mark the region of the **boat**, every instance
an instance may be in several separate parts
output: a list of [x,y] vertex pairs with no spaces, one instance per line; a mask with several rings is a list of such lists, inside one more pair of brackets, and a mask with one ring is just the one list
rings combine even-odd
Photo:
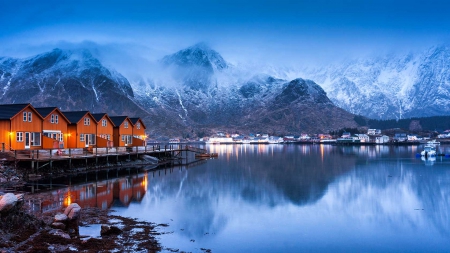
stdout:
[[426,158],[428,157],[432,157],[436,156],[436,149],[434,145],[425,145],[424,149],[421,153],[421,157],[422,156]]
[[218,153],[198,153],[200,154],[195,154],[195,157],[198,158],[211,158],[218,157]]
[[440,145],[440,142],[439,142],[435,140],[431,140],[426,143],[429,145],[436,145],[434,146],[439,145]]

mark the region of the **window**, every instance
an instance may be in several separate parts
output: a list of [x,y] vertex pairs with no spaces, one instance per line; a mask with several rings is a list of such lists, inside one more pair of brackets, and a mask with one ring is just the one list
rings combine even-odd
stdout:
[[96,140],[95,136],[96,138],[95,134],[90,134],[89,143],[91,145],[95,145],[96,144]]
[[124,124],[124,128],[128,128],[128,123],[127,120]]
[[140,129],[140,125],[141,127],[140,123],[137,123],[136,125],[137,129]]
[[59,134],[59,141],[62,142],[63,140],[63,133]]
[[110,134],[107,135],[107,140],[110,140]]
[[55,124],[58,124],[58,115],[55,115]]
[[84,134],[80,134],[80,142],[84,142],[85,141]]
[[32,113],[30,112],[28,112],[28,121],[31,122],[32,122]]
[[102,122],[102,126],[105,127],[107,126],[107,122],[106,119],[103,119]]
[[84,119],[84,125],[90,125],[90,118],[86,117]]
[[33,133],[31,133],[31,142],[32,146],[40,146],[41,144],[41,133],[35,132]]
[[16,141],[19,142],[23,142],[23,132],[17,132],[16,135]]
[[27,112],[23,112],[23,121],[26,122],[27,120]]
[[132,144],[132,136],[130,135],[122,135],[122,141],[126,143],[124,144]]
[[56,115],[52,114],[50,119],[50,123],[54,123],[54,116]]

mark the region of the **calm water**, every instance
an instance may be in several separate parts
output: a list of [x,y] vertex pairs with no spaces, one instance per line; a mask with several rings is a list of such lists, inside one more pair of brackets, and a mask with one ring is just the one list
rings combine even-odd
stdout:
[[[382,146],[360,147],[343,147],[316,145],[216,145],[206,147],[212,152],[218,152],[220,157],[192,167],[161,170],[143,175],[125,177],[120,189],[139,184],[144,187],[113,198],[121,200],[99,200],[100,189],[113,189],[109,182],[98,182],[94,191],[97,196],[95,205],[106,207],[111,206],[120,215],[158,223],[167,223],[169,227],[160,227],[160,232],[170,232],[159,237],[163,246],[183,251],[202,252],[201,248],[210,249],[214,252],[450,252],[450,158],[438,157],[434,160],[423,161],[415,155],[421,151],[422,146],[394,147]],[[440,146],[441,151],[450,154],[450,146]]]

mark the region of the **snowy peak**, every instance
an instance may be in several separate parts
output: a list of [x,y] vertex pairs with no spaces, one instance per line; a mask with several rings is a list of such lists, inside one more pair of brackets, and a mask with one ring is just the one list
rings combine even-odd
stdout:
[[182,67],[200,67],[205,68],[211,71],[220,71],[227,68],[229,66],[219,53],[212,49],[204,43],[199,43],[195,45],[185,49],[179,51],[171,55],[165,56],[162,60],[163,63],[167,65],[176,65]]
[[293,80],[286,84],[283,89],[281,93],[276,97],[276,101],[279,103],[287,104],[295,102],[305,102],[307,101],[322,104],[332,104],[328,98],[324,90],[318,85],[314,82],[310,80],[306,80],[300,78]]
[[363,58],[345,62],[340,64],[310,71],[305,71],[306,77],[316,81],[321,85],[335,104],[350,112],[377,119],[399,119],[413,117],[421,117],[445,115],[450,111],[450,72],[450,45],[444,44],[423,51],[404,54],[394,53],[368,58]]

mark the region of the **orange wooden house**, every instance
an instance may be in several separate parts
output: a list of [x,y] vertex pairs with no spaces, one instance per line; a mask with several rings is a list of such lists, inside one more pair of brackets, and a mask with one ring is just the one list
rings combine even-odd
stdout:
[[43,122],[42,129],[43,133],[42,140],[42,147],[45,149],[56,149],[54,148],[62,149],[66,148],[67,144],[68,132],[68,126],[70,122],[60,110],[56,107],[43,107],[41,108],[35,108],[43,118]]
[[97,123],[97,133],[96,146],[102,148],[109,147],[113,147],[114,143],[113,144],[114,125],[113,121],[110,118],[106,113],[99,113],[95,114],[91,114],[96,119]]
[[42,117],[31,104],[6,104],[0,106],[0,150],[12,150],[35,149],[42,149],[42,125],[43,119]]
[[146,136],[147,138],[145,131],[146,131],[146,127],[142,120],[139,118],[130,118],[133,124],[133,146],[146,146]]
[[113,137],[114,145],[115,147],[119,147],[132,146],[133,144],[132,138],[133,134],[133,124],[131,120],[126,116],[113,116],[109,118],[113,121],[114,125],[114,132]]
[[67,148],[81,148],[92,147],[96,145],[97,122],[89,111],[71,111],[69,112],[62,112],[65,116],[70,122],[68,129]]

